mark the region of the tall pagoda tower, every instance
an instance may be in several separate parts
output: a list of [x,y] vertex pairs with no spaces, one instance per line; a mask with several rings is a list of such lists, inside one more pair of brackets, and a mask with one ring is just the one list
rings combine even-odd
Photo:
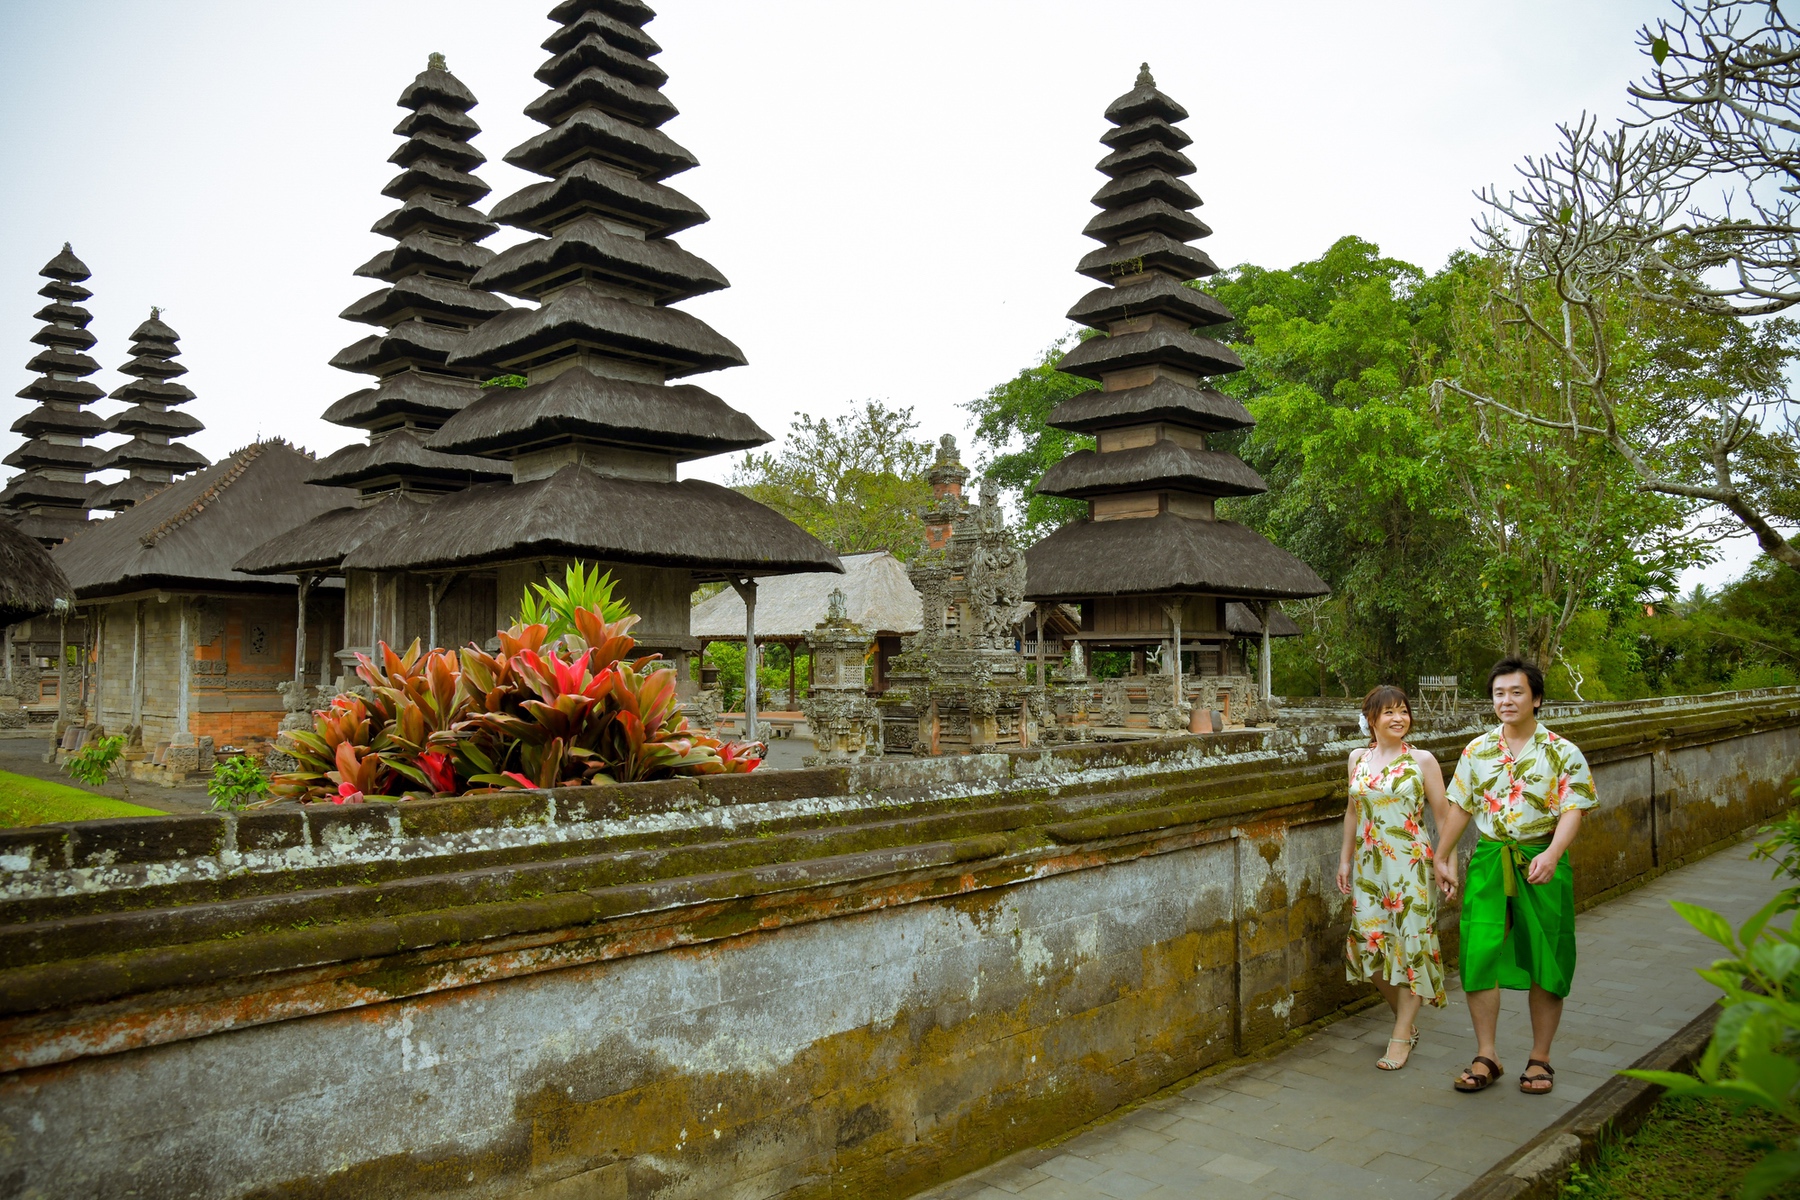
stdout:
[[[1080,261],[1077,271],[1101,284],[1070,309],[1069,318],[1101,332],[1065,354],[1056,369],[1102,384],[1056,406],[1048,424],[1096,437],[1096,448],[1073,453],[1044,473],[1038,491],[1088,501],[1089,517],[1058,529],[1027,551],[1027,600],[1080,604],[1084,648],[1133,649],[1178,644],[1199,675],[1231,674],[1225,606],[1229,600],[1247,601],[1260,613],[1270,601],[1323,594],[1329,590],[1309,566],[1245,526],[1217,518],[1215,500],[1264,492],[1262,479],[1235,455],[1208,447],[1208,436],[1254,424],[1243,406],[1206,383],[1244,365],[1228,347],[1199,331],[1233,319],[1225,306],[1186,282],[1217,272],[1211,257],[1189,244],[1212,233],[1194,214],[1202,199],[1182,180],[1197,170],[1182,150],[1193,140],[1175,125],[1189,113],[1157,89],[1146,63],[1131,91],[1114,101],[1104,114],[1113,127],[1100,140],[1110,151],[1097,165],[1107,181],[1092,199],[1100,210],[1083,232],[1103,244]],[[1165,672],[1182,676],[1182,658],[1164,653]],[[1266,642],[1260,690],[1268,688]]]
[[126,478],[96,491],[91,502],[94,508],[120,510],[130,507],[178,477],[211,465],[207,457],[176,439],[204,429],[198,418],[172,409],[195,398],[193,391],[177,381],[188,369],[177,361],[179,334],[162,320],[160,310],[152,307],[149,318],[132,331],[131,359],[118,369],[132,380],[113,392],[109,398],[130,402],[132,406],[106,419],[106,432],[131,435],[128,441],[106,452],[95,469],[123,468],[130,472]]
[[21,469],[0,495],[0,507],[9,511],[23,530],[46,545],[56,545],[86,526],[94,488],[87,480],[103,453],[87,439],[103,431],[104,422],[87,408],[105,393],[86,378],[101,368],[87,352],[97,340],[87,327],[93,315],[81,304],[93,295],[82,284],[91,273],[66,242],[61,251],[38,272],[49,280],[38,292],[50,302],[33,315],[45,325],[31,339],[42,348],[26,366],[39,376],[16,395],[39,403],[10,427],[29,439],[4,459],[5,464]]
[[[393,131],[405,140],[389,159],[401,169],[381,193],[399,202],[372,230],[396,242],[354,272],[384,284],[342,311],[342,318],[379,328],[334,356],[331,365],[378,380],[326,409],[325,420],[366,431],[367,438],[323,459],[309,481],[319,486],[356,489],[356,505],[334,509],[260,547],[238,564],[257,574],[346,575],[347,624],[351,643],[368,649],[376,640],[404,644],[416,636],[452,642],[491,635],[492,588],[477,581],[402,577],[389,580],[343,568],[345,555],[446,492],[506,476],[488,460],[427,449],[425,442],[446,419],[479,397],[484,374],[475,367],[448,364],[448,356],[472,327],[512,308],[504,299],[469,284],[495,253],[478,244],[498,228],[474,206],[491,190],[473,173],[487,158],[469,143],[481,130],[469,113],[477,98],[448,68],[443,55],[434,53],[396,102],[409,113]],[[461,588],[451,606],[461,613],[475,590],[479,614],[439,631],[437,615],[452,586]]]
[[832,550],[764,506],[709,482],[678,480],[679,462],[761,445],[770,439],[753,421],[699,386],[671,381],[744,363],[739,349],[705,323],[672,305],[728,285],[718,269],[680,247],[670,236],[709,219],[699,206],[664,181],[698,163],[661,129],[677,112],[660,90],[667,76],[651,60],[661,49],[643,27],[655,14],[639,0],[562,0],[549,15],[559,26],[543,44],[551,56],[535,75],[548,89],[524,111],[547,128],[509,152],[507,162],[544,177],[497,204],[492,217],[535,236],[500,253],[474,276],[473,284],[533,303],[491,318],[459,342],[447,362],[479,376],[521,376],[526,387],[496,387],[444,423],[427,448],[504,463],[510,481],[459,491],[349,555],[347,566],[375,571],[494,570],[504,618],[525,584],[573,557],[605,565],[643,621],[633,632],[646,647],[679,659],[698,647],[689,633],[690,594],[697,579],[728,578],[749,587],[756,575],[841,569]]

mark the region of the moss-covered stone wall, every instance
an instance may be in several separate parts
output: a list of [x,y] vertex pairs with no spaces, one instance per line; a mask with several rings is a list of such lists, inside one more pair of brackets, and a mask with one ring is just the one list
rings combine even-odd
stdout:
[[[39,1195],[693,1197],[901,1196],[1063,1131],[1206,1067],[1266,1046],[1358,996],[1342,977],[1343,905],[1333,886],[1347,744],[1304,746],[1279,729],[1074,750],[430,802],[107,822],[0,833],[0,1137],[8,1192]],[[1576,848],[1578,888],[1590,899],[1713,847],[1777,812],[1800,757],[1800,693],[1789,691],[1569,719],[1558,726],[1590,751],[1602,799]],[[1447,733],[1424,742],[1448,764],[1467,735]]]

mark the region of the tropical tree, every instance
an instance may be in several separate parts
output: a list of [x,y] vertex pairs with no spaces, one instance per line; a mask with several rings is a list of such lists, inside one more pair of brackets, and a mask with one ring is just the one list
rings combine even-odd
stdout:
[[965,405],[976,419],[975,445],[986,449],[978,464],[999,486],[1020,496],[1020,537],[1030,543],[1064,524],[1087,516],[1087,502],[1036,494],[1034,488],[1044,472],[1074,451],[1094,448],[1094,438],[1048,426],[1049,413],[1062,401],[1099,386],[1095,382],[1056,371],[1054,366],[1078,335],[1071,333],[1046,348],[1039,360]]
[[800,414],[791,425],[789,436],[778,452],[748,453],[730,480],[736,489],[781,513],[843,554],[886,549],[905,559],[917,551],[922,533],[920,514],[932,497],[926,476],[933,457],[933,445],[912,436],[919,426],[910,407],[893,408],[872,399],[832,419]]

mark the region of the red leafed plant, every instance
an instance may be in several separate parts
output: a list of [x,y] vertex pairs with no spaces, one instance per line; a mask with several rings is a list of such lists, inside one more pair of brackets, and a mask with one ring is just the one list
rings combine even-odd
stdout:
[[296,770],[276,777],[270,790],[275,798],[344,803],[379,797],[461,794],[507,788],[568,786],[755,770],[761,759],[755,744],[726,743],[689,728],[676,700],[676,672],[656,655],[629,657],[636,644],[627,631],[638,621],[622,600],[613,599],[611,577],[571,565],[563,586],[540,584],[524,598],[520,618],[498,634],[499,650],[491,654],[472,644],[460,651],[422,651],[417,641],[402,655],[381,643],[375,659],[359,654],[357,671],[370,695],[342,694],[315,715],[314,730],[283,733],[281,747],[299,762]]

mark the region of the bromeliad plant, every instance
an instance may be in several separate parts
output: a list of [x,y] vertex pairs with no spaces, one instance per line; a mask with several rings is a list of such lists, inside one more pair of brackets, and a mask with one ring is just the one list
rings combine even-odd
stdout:
[[760,764],[759,747],[725,743],[687,727],[676,697],[676,673],[656,655],[630,657],[636,643],[627,631],[639,621],[613,593],[612,579],[576,563],[561,584],[536,585],[523,599],[520,618],[498,635],[499,650],[491,654],[472,644],[460,651],[422,651],[417,641],[402,655],[381,644],[377,661],[358,655],[358,673],[371,695],[341,694],[316,715],[314,730],[284,734],[284,748],[298,760],[298,769],[276,778],[272,790],[278,797],[331,802],[644,780],[683,775],[748,772]]

